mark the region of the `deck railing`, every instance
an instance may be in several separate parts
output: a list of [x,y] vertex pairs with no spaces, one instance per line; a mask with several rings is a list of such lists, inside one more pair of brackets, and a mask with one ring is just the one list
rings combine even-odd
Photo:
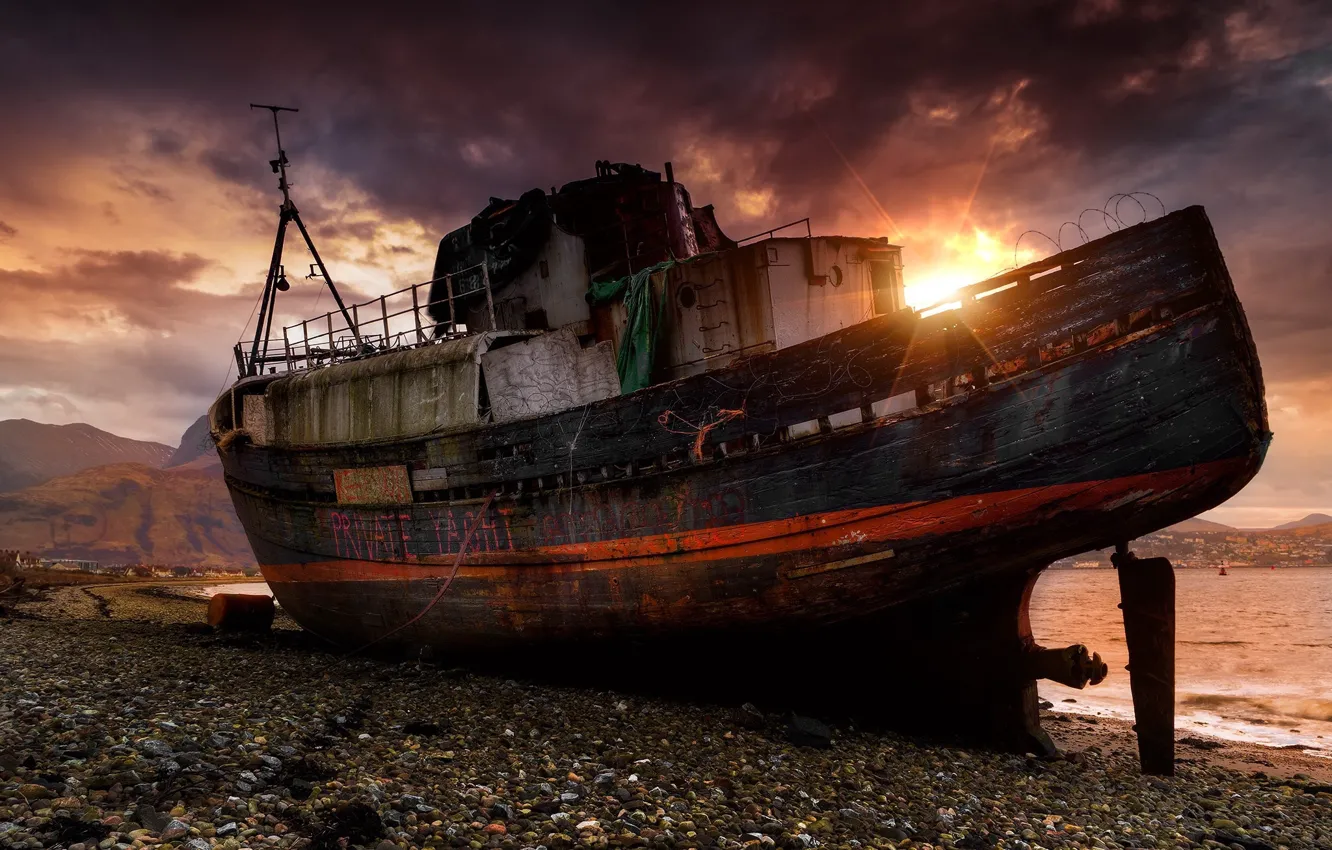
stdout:
[[778,232],[804,224],[806,231],[806,238],[812,238],[812,232],[810,218],[806,217],[773,228],[736,241],[737,246],[742,246],[754,242],[774,238]]
[[[282,328],[282,336],[261,342],[260,353],[251,359],[247,346],[237,343],[234,351],[239,375],[300,371],[395,350],[402,350],[477,333],[458,321],[458,300],[484,292],[490,328],[495,326],[495,311],[487,264],[483,262],[456,272],[348,306],[346,315],[336,310]],[[448,321],[437,322],[427,311],[436,304],[448,304]],[[431,290],[440,282],[444,283],[445,297],[430,301]],[[479,284],[472,272],[481,271]]]

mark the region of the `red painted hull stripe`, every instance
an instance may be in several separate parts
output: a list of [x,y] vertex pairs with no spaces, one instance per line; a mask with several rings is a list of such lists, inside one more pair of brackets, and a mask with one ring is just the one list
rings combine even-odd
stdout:
[[[1155,501],[1183,487],[1200,487],[1240,473],[1250,461],[1239,458],[1182,468],[1105,480],[1002,491],[872,509],[834,511],[797,518],[649,536],[523,549],[525,563],[505,563],[506,552],[469,554],[458,575],[497,579],[507,570],[531,578],[535,569],[552,575],[590,570],[652,567],[810,552],[810,565],[862,552],[864,544],[898,543],[918,538],[953,534],[989,525],[1033,525],[1059,512],[1107,509],[1118,502]],[[453,571],[451,554],[436,562],[426,560],[397,562],[338,559],[261,566],[265,576],[271,583],[414,580],[443,578]],[[543,555],[552,557],[549,563],[531,562]]]

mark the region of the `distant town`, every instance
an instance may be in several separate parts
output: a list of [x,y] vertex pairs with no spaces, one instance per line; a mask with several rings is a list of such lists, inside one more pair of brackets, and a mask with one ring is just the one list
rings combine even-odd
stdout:
[[[1332,523],[1303,525],[1292,523],[1293,527],[1262,530],[1233,529],[1199,520],[1191,520],[1133,541],[1132,548],[1140,557],[1167,557],[1176,568],[1271,567],[1332,566]],[[1051,566],[1056,569],[1091,568],[1109,568],[1113,549],[1105,549],[1061,560]]]
[[257,568],[241,569],[232,567],[186,566],[163,564],[104,564],[96,561],[67,558],[51,558],[41,557],[33,553],[16,550],[0,550],[0,574],[11,571],[41,571],[79,573],[121,578],[201,578],[250,575],[258,575]]

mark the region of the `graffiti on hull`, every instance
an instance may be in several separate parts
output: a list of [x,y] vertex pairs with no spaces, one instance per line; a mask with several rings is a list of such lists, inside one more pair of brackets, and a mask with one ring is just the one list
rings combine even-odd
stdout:
[[731,488],[709,495],[690,495],[665,504],[660,499],[607,503],[576,510],[549,510],[491,506],[482,512],[470,506],[415,506],[411,509],[384,510],[358,509],[348,506],[321,512],[321,520],[337,557],[360,560],[402,561],[459,554],[470,531],[467,552],[498,553],[527,548],[596,542],[742,524],[746,520],[747,506],[743,491]]

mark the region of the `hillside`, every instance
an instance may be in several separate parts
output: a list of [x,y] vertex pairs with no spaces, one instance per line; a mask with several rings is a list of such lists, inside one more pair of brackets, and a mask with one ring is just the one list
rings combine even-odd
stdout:
[[1314,513],[1308,515],[1301,519],[1275,526],[1272,530],[1290,530],[1327,524],[1332,522],[1332,516],[1321,513]]
[[254,559],[217,466],[200,463],[168,470],[130,463],[95,467],[16,492],[0,495],[0,548],[27,550],[46,557],[65,557],[95,560],[105,563],[155,563],[186,566],[253,566]]
[[1171,526],[1166,530],[1181,532],[1219,532],[1236,530],[1229,526],[1195,517]]
[[182,436],[179,446],[165,463],[163,468],[171,468],[183,465],[191,462],[202,456],[215,454],[215,447],[209,432],[208,416],[205,414],[191,424]]
[[1296,528],[1286,530],[1285,533],[1297,538],[1305,538],[1332,539],[1332,521],[1313,525],[1307,525]]
[[172,447],[154,442],[139,441],[117,436],[86,424],[54,425],[39,423],[24,419],[0,420],[0,492],[19,490],[92,467],[120,463],[136,463],[155,468],[162,466],[173,453]]

